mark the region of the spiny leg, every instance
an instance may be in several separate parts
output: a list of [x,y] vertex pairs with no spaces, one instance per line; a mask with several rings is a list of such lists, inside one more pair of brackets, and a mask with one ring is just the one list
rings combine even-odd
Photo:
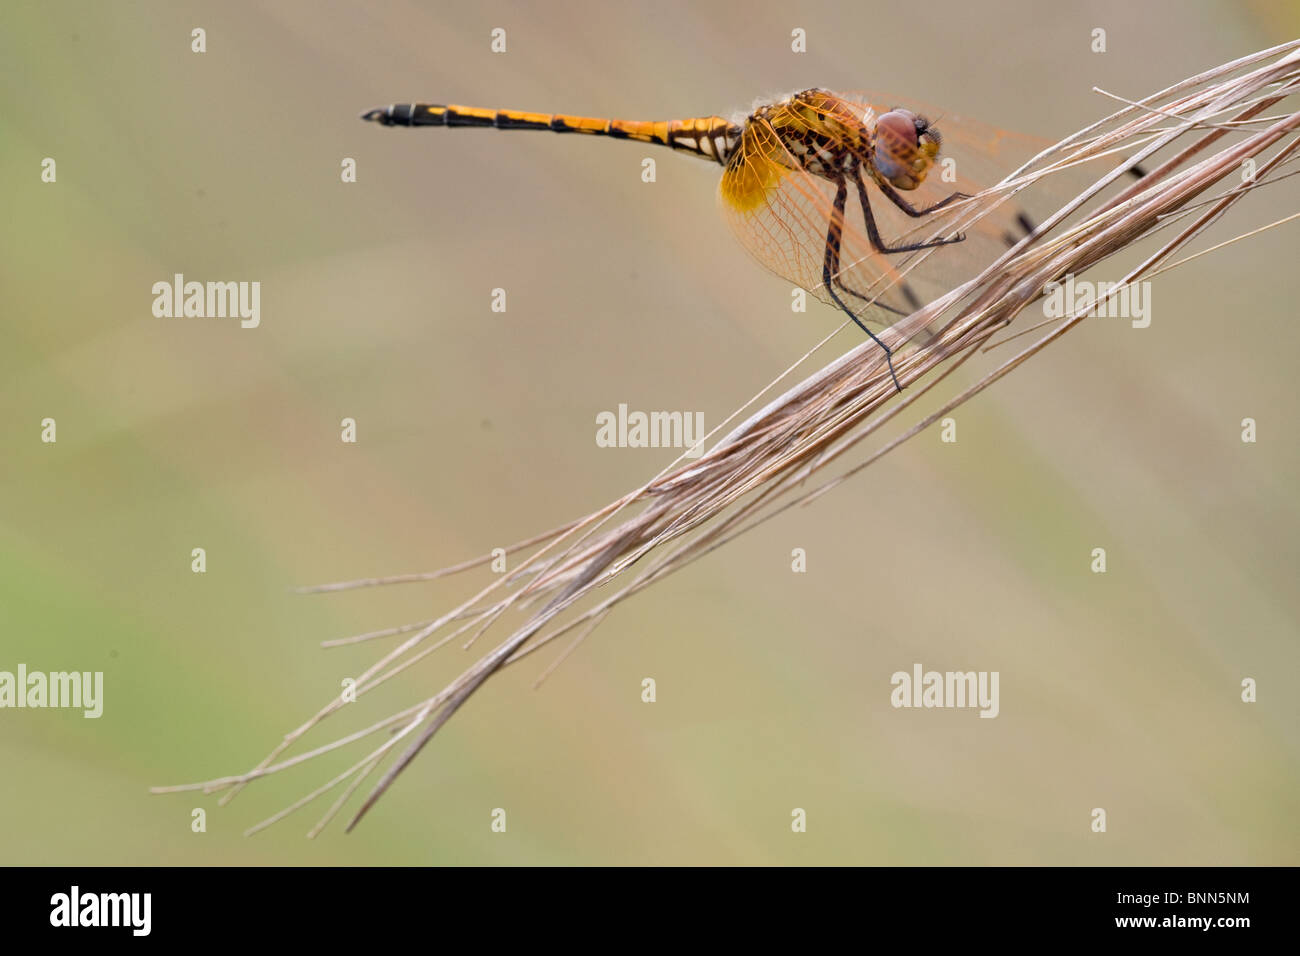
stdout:
[[[959,233],[954,236],[895,246],[887,246],[881,237],[872,211],[868,194],[860,170],[855,170],[854,176],[869,238],[873,248],[879,253],[897,253],[924,250],[963,241],[966,235]],[[962,194],[956,194],[923,211],[917,211],[895,194],[890,197],[911,211],[914,216],[924,215],[931,212]],[[886,187],[881,188],[888,197],[893,192]]]
[[[905,299],[910,309],[906,311],[880,301],[880,294],[868,295],[850,287],[842,274],[836,276],[836,283],[841,290],[869,305],[899,316],[905,317],[920,308],[923,304],[909,283],[900,278],[895,285],[898,291]],[[856,161],[850,170],[856,174],[858,167]]]
[[910,217],[919,218],[937,211],[956,201],[971,198],[969,194],[958,191],[927,207],[918,209],[901,196],[895,189],[886,183],[877,180],[876,184],[881,191],[895,205]]
[[892,364],[892,350],[881,341],[835,293],[835,277],[839,270],[839,264],[845,208],[847,199],[847,180],[841,177],[837,180],[837,189],[832,216],[828,228],[823,269],[823,282],[833,303],[848,315],[885,353],[890,374],[898,393],[902,391]]
[[[888,246],[881,236],[872,211],[866,187],[859,170],[856,166],[850,170],[855,179],[869,240],[874,250],[883,254],[899,253],[923,250],[964,241],[964,234],[916,243]],[[840,277],[836,283],[846,293],[887,311],[903,316],[908,313],[879,301],[879,296],[870,297],[849,287]],[[912,311],[919,309],[923,304],[906,279],[901,278],[895,285],[899,292],[906,300]],[[919,212],[909,205],[908,209],[916,216],[924,215],[960,198],[965,198],[965,194],[956,193],[930,207]]]
[[910,307],[910,311],[895,307],[880,301],[878,296],[872,296],[858,291],[849,286],[841,275],[836,277],[835,284],[840,290],[873,307],[890,313],[900,317],[906,317],[921,307],[923,303],[907,283],[901,282],[896,286],[905,298]]
[[[881,292],[873,296],[858,291],[850,287],[845,280],[843,275],[838,275],[836,281],[841,290],[870,305],[899,316],[904,317],[921,308],[923,304],[919,297],[905,278],[900,277],[893,286],[903,297],[909,307],[908,312],[880,301]],[[869,213],[864,213],[869,233],[874,225]]]
[[[873,248],[882,253],[904,252],[933,247],[963,240],[963,236],[917,244],[894,247],[887,247],[881,238],[871,210],[859,164],[855,161],[848,171],[854,176],[858,190],[860,203],[863,207],[865,223]],[[837,277],[837,283],[841,290],[856,298],[889,312],[902,316],[911,314],[880,301],[878,296],[869,296],[849,287],[842,277]],[[913,312],[920,308],[923,304],[910,285],[903,278],[896,285],[899,292],[905,299]],[[903,203],[909,213],[918,217],[934,211],[955,200],[968,197],[962,193],[955,193],[925,210],[917,211],[908,204]]]
[[904,298],[909,308],[905,309],[892,306],[880,300],[880,293],[873,295],[861,292],[851,287],[845,280],[843,272],[835,276],[835,284],[840,290],[870,306],[900,317],[906,317],[924,305],[909,283],[900,278],[893,286]]

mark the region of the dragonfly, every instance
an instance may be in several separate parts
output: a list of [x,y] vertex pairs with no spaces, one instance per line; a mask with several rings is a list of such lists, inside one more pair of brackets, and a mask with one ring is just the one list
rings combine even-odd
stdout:
[[[987,209],[973,226],[943,230],[943,217],[969,205],[981,187],[967,179],[964,169],[999,151],[1005,133],[981,129],[961,139],[963,154],[943,165],[939,157],[948,141],[926,114],[868,94],[841,94],[815,87],[753,106],[750,112],[728,119],[717,115],[664,121],[639,121],[419,103],[396,104],[366,111],[361,118],[387,126],[475,127],[588,134],[663,146],[719,164],[723,170],[718,189],[719,206],[738,241],[766,268],[842,311],[883,350],[894,387],[902,391],[893,364],[894,351],[868,325],[885,326],[906,316],[993,260],[988,254],[1033,229],[1025,214]],[[940,259],[936,266],[926,265],[933,251]],[[952,171],[961,163],[963,177]]]

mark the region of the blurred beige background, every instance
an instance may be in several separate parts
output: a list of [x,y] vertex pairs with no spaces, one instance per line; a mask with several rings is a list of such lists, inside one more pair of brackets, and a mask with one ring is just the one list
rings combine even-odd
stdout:
[[[430,617],[484,584],[486,577],[307,598],[292,586],[454,564],[594,509],[660,469],[672,452],[596,448],[593,416],[605,408],[702,409],[710,428],[839,323],[820,303],[793,317],[787,284],[751,264],[713,208],[717,169],[661,150],[655,186],[640,182],[641,145],[542,134],[382,129],[358,121],[360,110],[406,99],[650,119],[729,112],[765,94],[807,86],[898,91],[1018,131],[1056,138],[1111,110],[1092,85],[1133,97],[1297,34],[1300,18],[1290,3],[941,3],[911,5],[806,3],[583,4],[8,3],[0,15],[0,159],[7,227],[0,235],[0,668],[104,670],[105,714],[0,710],[0,863],[1297,864],[1297,452],[1295,224],[1224,250],[1158,282],[1152,328],[1091,322],[959,412],[956,446],[928,431],[811,508],[796,509],[623,606],[535,693],[542,655],[494,679],[445,729],[356,832],[303,840],[316,807],[248,840],[241,832],[345,766],[325,761],[255,785],[226,809],[204,796],[149,796],[147,788],[244,770],[376,656],[377,646],[321,650],[318,641]],[[1001,715],[891,709],[888,676],[919,661],[929,668],[1001,671]],[[262,282],[262,324],[153,318],[151,285],[174,275]],[[471,659],[449,647],[358,708],[376,716],[430,693]],[[1296,210],[1300,191],[1290,180],[1220,224],[1202,246]],[[343,416],[360,423],[355,447],[338,441]],[[1108,574],[1087,570],[1095,546],[1108,548]],[[1259,703],[1239,702],[1242,678],[1259,680]],[[489,52],[489,30],[507,28],[508,53]],[[1089,832],[1091,808],[1107,808],[1109,832]],[[1089,53],[1092,28],[1107,29],[1109,53]],[[58,419],[58,444],[38,441],[44,417]],[[1259,420],[1258,444],[1238,440],[1245,416]],[[509,289],[506,315],[487,308],[495,286]],[[791,808],[808,810],[808,833],[790,833]],[[508,809],[508,833],[489,832],[493,807]],[[340,183],[341,158],[357,159],[358,183]],[[790,573],[793,547],[808,550],[808,574]],[[659,702],[639,702],[644,676],[657,678]],[[207,549],[207,574],[190,573],[191,548]],[[194,806],[209,808],[207,833],[190,832]],[[45,156],[57,159],[58,184],[38,180]],[[794,27],[807,30],[808,53],[789,52]],[[207,53],[190,52],[192,28],[207,30]]]

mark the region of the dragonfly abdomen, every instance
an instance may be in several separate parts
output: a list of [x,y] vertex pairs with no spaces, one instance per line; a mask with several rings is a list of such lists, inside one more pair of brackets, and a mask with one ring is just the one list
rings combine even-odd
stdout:
[[390,126],[486,127],[509,130],[544,130],[562,133],[581,133],[651,143],[694,154],[724,164],[738,141],[741,131],[738,126],[718,116],[666,121],[632,121],[508,110],[498,110],[451,105],[419,104],[397,104],[368,111],[361,118]]

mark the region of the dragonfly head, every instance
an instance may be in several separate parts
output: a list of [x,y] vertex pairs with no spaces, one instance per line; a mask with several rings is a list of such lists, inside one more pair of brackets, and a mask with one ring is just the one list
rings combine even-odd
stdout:
[[895,108],[881,115],[877,119],[873,135],[873,164],[877,172],[894,187],[904,190],[916,189],[925,179],[938,154],[942,139],[937,129],[931,126],[926,118],[905,109]]

